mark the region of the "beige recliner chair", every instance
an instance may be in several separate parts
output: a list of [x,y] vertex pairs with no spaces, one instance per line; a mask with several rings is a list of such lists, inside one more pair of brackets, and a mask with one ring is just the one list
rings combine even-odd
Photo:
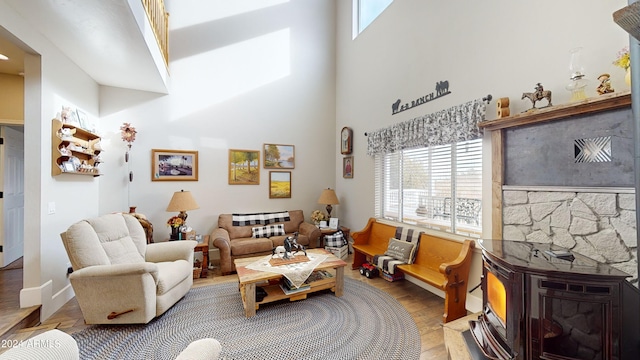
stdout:
[[110,214],[81,221],[70,226],[61,236],[74,271],[69,276],[73,288],[86,323],[93,324],[147,323],[155,317],[161,315],[186,294],[193,284],[193,257],[196,241],[177,241],[147,244],[144,229],[136,218],[127,214]]

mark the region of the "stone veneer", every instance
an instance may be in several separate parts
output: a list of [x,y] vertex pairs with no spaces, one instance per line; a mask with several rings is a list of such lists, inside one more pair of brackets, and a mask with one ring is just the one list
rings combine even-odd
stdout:
[[637,249],[635,198],[634,193],[615,193],[503,190],[503,238],[509,240],[525,241],[543,243],[552,243],[591,258],[611,265],[631,275],[628,280],[638,286]]

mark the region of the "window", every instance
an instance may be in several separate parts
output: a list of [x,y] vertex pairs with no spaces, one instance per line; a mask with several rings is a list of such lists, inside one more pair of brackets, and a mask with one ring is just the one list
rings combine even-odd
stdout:
[[354,0],[354,25],[354,38],[358,35],[378,17],[394,0]]
[[480,237],[482,228],[481,210],[482,188],[482,138],[455,144],[405,150],[375,155],[375,196],[376,216],[391,220],[428,228],[440,230],[467,236]]

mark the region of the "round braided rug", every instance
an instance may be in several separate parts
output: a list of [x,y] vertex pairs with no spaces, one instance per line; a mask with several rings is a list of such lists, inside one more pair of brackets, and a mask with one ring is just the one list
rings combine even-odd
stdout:
[[386,293],[362,282],[345,278],[344,296],[337,297],[329,291],[310,294],[306,300],[293,302],[285,301],[262,305],[253,318],[245,318],[237,283],[230,283],[191,289],[187,295],[164,314],[145,325],[93,326],[73,335],[81,352],[81,359],[173,359],[194,340],[210,337],[219,340],[222,346],[221,359],[419,359],[421,347],[420,334],[411,316],[395,299]]

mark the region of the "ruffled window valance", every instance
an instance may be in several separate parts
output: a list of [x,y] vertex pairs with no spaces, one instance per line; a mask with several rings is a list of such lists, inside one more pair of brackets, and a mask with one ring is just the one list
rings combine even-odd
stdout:
[[367,139],[367,154],[372,156],[376,154],[390,153],[398,150],[449,144],[480,138],[482,133],[478,126],[478,122],[484,121],[486,113],[486,104],[484,100],[478,99],[466,103],[406,121],[369,133]]

